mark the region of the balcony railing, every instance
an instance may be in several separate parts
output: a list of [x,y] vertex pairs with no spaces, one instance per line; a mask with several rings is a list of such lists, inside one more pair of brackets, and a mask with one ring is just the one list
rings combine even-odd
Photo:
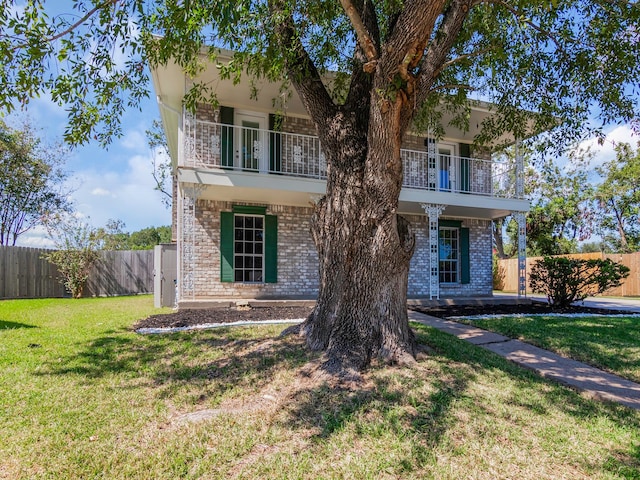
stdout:
[[[191,119],[184,124],[184,151],[181,166],[203,169],[215,168],[320,179],[326,179],[326,161],[317,137],[307,135],[278,132],[202,121]],[[403,187],[408,188],[510,198],[515,198],[516,171],[514,166],[481,159],[402,149],[401,154],[404,175]]]

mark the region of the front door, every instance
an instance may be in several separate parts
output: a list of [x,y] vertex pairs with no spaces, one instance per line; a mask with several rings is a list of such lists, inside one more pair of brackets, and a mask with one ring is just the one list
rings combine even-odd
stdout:
[[237,166],[244,170],[265,172],[267,171],[265,142],[266,138],[266,120],[265,116],[255,113],[243,112],[236,112],[235,124],[238,126],[236,143],[237,147],[236,152]]
[[455,191],[457,187],[457,162],[456,149],[454,144],[442,143],[438,143],[437,147],[438,155],[438,160],[437,164],[438,170],[438,177],[439,189],[444,190]]

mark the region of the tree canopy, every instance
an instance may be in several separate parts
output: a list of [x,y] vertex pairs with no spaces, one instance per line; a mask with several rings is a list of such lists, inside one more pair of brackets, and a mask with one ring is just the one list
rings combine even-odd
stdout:
[[[203,69],[202,48],[215,60],[218,46],[235,51],[234,61],[220,68],[223,75],[236,78],[245,70],[255,77],[291,81],[293,75],[310,78],[333,70],[332,97],[342,106],[357,100],[358,90],[381,62],[394,62],[394,74],[386,78],[379,94],[388,99],[409,92],[415,105],[441,106],[443,102],[458,112],[457,121],[463,124],[467,116],[463,101],[470,95],[496,103],[500,115],[487,124],[486,135],[492,137],[505,130],[524,137],[528,111],[538,112],[535,121],[541,129],[561,120],[563,133],[556,138],[575,138],[613,121],[637,122],[640,105],[637,99],[640,64],[638,59],[640,7],[637,2],[622,0],[542,0],[370,1],[328,1],[294,2],[283,0],[189,1],[116,0],[76,1],[71,12],[58,10],[40,0],[28,0],[25,4],[3,0],[0,15],[0,108],[11,109],[45,93],[68,109],[70,123],[65,138],[79,143],[94,137],[104,143],[120,132],[119,119],[124,109],[137,103],[148,91],[147,61],[155,65],[174,58],[193,76]],[[192,106],[204,98],[216,97],[211,85],[196,82],[185,103]],[[437,128],[437,115],[429,108],[413,120]],[[354,48],[364,53],[361,57],[353,56]]]

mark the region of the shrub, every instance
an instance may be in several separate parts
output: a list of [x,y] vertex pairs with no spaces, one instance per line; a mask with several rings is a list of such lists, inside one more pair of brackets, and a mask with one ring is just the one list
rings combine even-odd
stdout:
[[60,273],[62,282],[71,293],[73,298],[80,298],[92,267],[100,260],[100,249],[104,235],[102,231],[94,229],[88,224],[73,216],[54,216],[47,225],[49,235],[54,242],[57,249],[42,256],[55,265]]
[[583,300],[588,296],[600,294],[611,288],[619,286],[624,278],[629,275],[629,268],[609,259],[591,259],[587,260],[562,257],[547,257],[535,262],[531,271],[529,284],[533,292],[545,294],[550,304],[562,307],[567,307],[573,302]]

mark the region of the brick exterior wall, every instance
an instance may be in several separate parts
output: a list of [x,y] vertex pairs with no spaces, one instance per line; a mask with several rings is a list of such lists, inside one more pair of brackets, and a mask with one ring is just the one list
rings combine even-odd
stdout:
[[[470,284],[440,284],[440,298],[483,296],[490,296],[492,292],[492,255],[491,220],[462,219],[462,228],[469,228]],[[413,215],[415,216],[405,216],[411,223],[412,229],[416,236],[416,247],[411,261],[408,286],[408,298],[421,298],[429,296],[429,253],[428,220],[426,216]],[[444,216],[440,220],[448,219]]]
[[220,211],[231,211],[234,203],[199,200],[196,206],[195,239],[195,256],[196,260],[195,279],[195,298],[217,297],[222,298],[274,298],[285,297],[314,298],[318,288],[318,264],[317,255],[309,231],[312,208],[281,206],[268,206],[266,214],[278,216],[278,283],[250,284],[220,282]]
[[[217,298],[315,298],[318,287],[318,257],[309,232],[312,208],[268,205],[267,214],[278,216],[278,283],[250,284],[220,282],[220,211],[231,211],[233,203],[198,200],[196,208],[195,237],[196,246],[195,295],[196,299]],[[483,295],[491,295],[492,289],[491,235],[490,220],[463,219],[462,226],[470,229],[470,247],[471,279],[470,284],[440,285],[441,298]],[[408,295],[411,298],[429,297],[429,248],[426,216],[413,215],[407,217],[416,236],[416,248],[410,266]]]
[[[267,206],[267,214],[278,216],[278,283],[250,284],[220,282],[220,211],[232,211],[233,203],[198,200],[196,207],[195,236],[195,299],[218,298],[316,298],[318,286],[318,263],[317,254],[309,233],[309,221],[313,210],[309,207]],[[490,220],[462,219],[462,226],[470,229],[470,284],[440,285],[440,298],[492,295],[491,224]],[[429,296],[429,253],[427,216],[422,215],[407,216],[416,237],[416,246],[410,267],[408,293],[409,298],[423,298]],[[310,119],[288,116],[283,118],[282,132],[316,136],[315,128]],[[209,122],[219,122],[219,110],[207,105],[198,105],[197,118]],[[203,144],[193,146],[199,155],[212,165],[220,165],[219,152],[212,152]],[[408,135],[403,139],[403,148],[425,151],[424,137]],[[293,171],[295,165],[289,165],[294,155],[286,149],[293,148],[283,144],[282,171]],[[490,158],[490,151],[474,148],[471,153],[476,158]],[[209,138],[211,132],[197,132],[204,138]],[[315,176],[322,173],[314,170],[306,173]],[[426,175],[426,171],[417,174]]]

